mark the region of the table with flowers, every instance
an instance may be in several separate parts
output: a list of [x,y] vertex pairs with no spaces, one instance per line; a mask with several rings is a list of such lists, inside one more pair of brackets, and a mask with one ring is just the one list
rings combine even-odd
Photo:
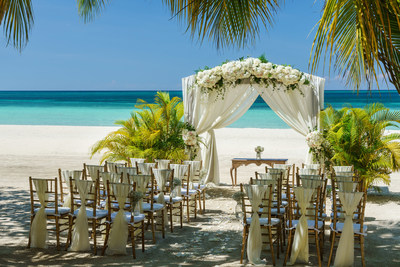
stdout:
[[[259,158],[261,159],[253,158],[233,158],[232,161],[232,166],[230,170],[230,173],[232,182],[232,186],[238,185],[237,184],[237,168],[243,165],[246,166],[250,164],[256,164],[258,167],[262,164],[267,164],[271,166],[274,164],[286,164],[288,160],[289,159],[284,159],[264,158]],[[235,175],[233,177],[233,171]]]

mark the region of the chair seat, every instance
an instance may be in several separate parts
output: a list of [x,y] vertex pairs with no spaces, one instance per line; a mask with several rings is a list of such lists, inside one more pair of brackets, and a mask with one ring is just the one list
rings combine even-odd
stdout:
[[[362,225],[358,224],[353,224],[353,230],[355,234],[366,235],[367,235],[367,226],[365,225],[363,225],[363,231],[361,234],[360,227]],[[333,224],[333,222],[330,226],[331,230],[336,232],[338,233],[343,231],[344,223],[336,223],[336,229],[334,229]]]
[[[133,223],[136,223],[144,220],[145,218],[145,214],[140,214],[136,216],[134,216],[134,219]],[[125,216],[128,222],[130,222],[131,218],[131,213],[127,211],[123,213],[125,213]],[[115,212],[111,214],[111,219],[113,222],[117,214],[117,212]]]
[[[337,218],[343,218],[344,220],[344,215],[346,214],[339,212],[337,212]],[[359,215],[360,214],[354,214],[353,217],[353,219],[358,219]],[[334,216],[333,211],[330,215],[333,220]]]
[[189,193],[187,190],[187,188],[182,188],[181,190],[181,194],[185,196],[190,196],[198,193],[199,192],[195,189],[189,189]]
[[[66,214],[70,212],[70,208],[66,207],[58,207],[58,211],[57,215],[62,215]],[[45,214],[48,215],[56,215],[55,210],[55,208],[45,208]],[[34,211],[35,215],[38,212],[39,208],[35,208]]]
[[164,208],[164,205],[157,203],[153,203],[153,209],[151,209],[151,204],[149,203],[143,203],[142,206],[143,211],[156,211],[160,210]]
[[[308,229],[315,229],[315,221],[313,220],[307,220]],[[317,229],[318,229],[322,228],[324,224],[323,222],[318,220],[317,224]],[[292,228],[296,228],[297,224],[298,224],[299,220],[292,220]],[[287,225],[289,228],[289,222],[288,220]]]
[[[181,197],[173,197],[172,199],[172,203],[175,203],[180,202],[184,199]],[[171,196],[169,195],[164,195],[165,202],[167,203],[171,203]],[[154,198],[154,199],[157,203],[159,196],[160,195],[155,195]]]
[[[280,223],[280,219],[276,218],[271,218],[271,222],[269,222],[268,218],[259,218],[260,224],[261,226],[276,225]],[[246,222],[249,226],[250,225],[252,221],[252,217],[248,217],[250,218],[246,218]]]
[[[271,208],[271,214],[274,215],[279,215],[277,214],[281,215],[285,213],[285,208]],[[263,208],[260,208],[259,211],[261,213],[263,212]]]
[[[102,210],[96,209],[96,216],[93,215],[93,209],[89,208],[86,208],[86,212],[88,220],[89,219],[98,219],[105,218],[107,216],[108,212],[107,210]],[[76,209],[78,210],[75,210],[74,214],[75,218],[78,214],[80,209]]]

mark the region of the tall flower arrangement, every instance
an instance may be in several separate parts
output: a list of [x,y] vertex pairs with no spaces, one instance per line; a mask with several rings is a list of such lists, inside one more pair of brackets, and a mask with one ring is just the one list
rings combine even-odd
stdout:
[[306,140],[308,147],[309,145],[309,150],[313,157],[313,161],[322,164],[327,172],[330,172],[332,154],[332,150],[329,141],[324,138],[323,133],[320,132],[316,130],[311,132],[306,136]]
[[242,79],[249,79],[251,83],[254,83],[268,85],[273,84],[275,88],[278,85],[283,85],[288,90],[300,90],[300,85],[310,85],[309,81],[302,72],[289,66],[273,64],[267,61],[263,55],[259,58],[251,58],[253,57],[228,62],[216,67],[199,71],[196,76],[196,82],[199,87],[206,92],[215,91],[218,96],[223,96],[227,87],[231,86],[235,84],[240,84]]
[[185,148],[190,160],[194,160],[197,156],[200,147],[200,143],[204,143],[203,142],[201,138],[197,133],[192,125],[191,125],[187,123],[185,125],[186,128],[182,130],[182,136],[185,146]]

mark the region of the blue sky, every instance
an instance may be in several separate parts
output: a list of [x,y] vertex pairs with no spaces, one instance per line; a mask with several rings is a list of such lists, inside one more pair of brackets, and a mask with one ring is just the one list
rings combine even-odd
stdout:
[[[217,50],[212,43],[207,40],[201,44],[191,40],[184,27],[176,19],[172,19],[166,7],[158,0],[112,1],[95,21],[85,24],[78,15],[76,1],[33,0],[35,22],[27,47],[20,53],[11,46],[6,47],[4,35],[0,38],[1,77],[0,90],[138,90],[142,89],[165,90],[181,89],[181,78],[193,74],[195,70],[206,65],[212,67],[228,59],[233,60],[243,56],[258,56],[264,53],[269,60],[277,64],[289,64],[307,73],[311,47],[315,31],[311,32],[320,15],[322,1],[306,0],[298,1],[288,0],[277,16],[274,27],[267,32],[263,29],[254,45],[244,49],[231,49]],[[325,72],[319,71],[318,75],[327,78],[325,90],[348,89],[334,73],[328,75],[327,68]]]

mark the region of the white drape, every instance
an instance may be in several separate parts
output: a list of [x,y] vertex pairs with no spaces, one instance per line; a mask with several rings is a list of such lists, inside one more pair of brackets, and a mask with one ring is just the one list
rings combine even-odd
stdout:
[[[164,207],[165,205],[165,200],[164,196],[165,186],[167,181],[171,174],[172,170],[164,169],[153,169],[154,176],[160,191],[160,193],[157,200],[157,203],[162,204]],[[167,212],[164,212],[164,224],[165,226],[168,225],[168,221]],[[172,198],[171,200],[171,206],[172,204]]]
[[112,223],[108,245],[106,253],[110,255],[126,254],[126,248],[128,233],[128,223],[125,214],[124,209],[126,200],[130,190],[132,186],[125,184],[113,184],[113,191],[115,196],[117,200],[119,209]]
[[96,181],[99,177],[98,176],[98,172],[103,172],[104,170],[104,166],[90,165],[86,165],[89,173],[90,178],[91,176],[92,181]]
[[[243,82],[230,88],[226,88],[226,92],[223,98],[217,96],[215,92],[210,93],[208,96],[203,94],[201,90],[195,83],[195,75],[190,76],[182,79],[182,85],[185,115],[185,121],[194,126],[197,132],[205,138],[206,147],[201,146],[202,153],[201,154],[204,166],[208,171],[206,178],[206,182],[210,182],[219,183],[219,174],[218,157],[214,129],[222,128],[231,124],[241,117],[250,107],[260,94],[275,113],[287,123],[291,127],[304,136],[318,126],[318,118],[319,110],[324,107],[323,91],[325,80],[319,77],[313,76],[306,74],[313,86],[303,86],[299,89],[303,92],[301,93],[297,90],[290,92],[286,92],[286,88],[275,88],[271,85],[266,87],[258,84],[249,85],[249,82]],[[310,154],[307,154],[307,163],[311,160]]]
[[[182,164],[170,164],[170,168],[174,170],[174,178],[176,178],[180,180],[182,185],[186,174],[188,171],[190,165]],[[174,187],[175,194],[176,196],[180,196],[181,194],[181,190],[182,186],[183,185]]]
[[247,254],[249,262],[253,264],[260,264],[261,262],[260,258],[262,246],[262,239],[261,230],[258,212],[259,211],[259,207],[265,194],[268,189],[268,186],[262,185],[245,185],[244,187],[247,195],[251,203],[253,212],[250,226],[249,231],[247,243]]
[[47,190],[47,180],[33,180],[34,186],[35,186],[39,201],[41,205],[39,209],[36,213],[31,226],[31,247],[36,248],[48,248],[46,243],[48,234],[47,227],[47,217],[45,211],[47,196],[46,192]]
[[171,160],[160,159],[156,159],[155,161],[157,164],[157,168],[160,169],[168,169],[168,166],[171,161]]
[[151,169],[155,167],[156,163],[137,163],[137,166],[140,173],[146,175],[150,175],[151,173]]
[[88,222],[86,210],[86,200],[89,191],[94,182],[88,181],[76,179],[75,182],[80,196],[81,202],[81,206],[75,221],[75,225],[72,237],[71,247],[70,245],[69,251],[85,251],[90,250],[89,236],[88,231]]
[[141,163],[145,162],[145,159],[143,158],[130,158],[131,166],[134,167],[136,166],[136,163]]
[[343,209],[346,214],[342,233],[339,242],[335,258],[334,265],[336,267],[342,267],[353,266],[354,262],[354,238],[353,219],[352,221],[354,211],[355,211],[364,193],[360,192],[351,193],[345,192],[338,192],[339,197],[341,202],[343,206]]
[[[71,203],[70,184],[70,176],[73,180],[78,179],[80,179],[82,175],[82,171],[78,170],[72,170],[74,171],[68,170],[63,170],[62,169],[61,174],[63,180],[66,184],[68,188],[68,192],[64,198],[63,203],[63,207],[67,207],[71,208]],[[60,190],[63,190],[61,187]]]
[[190,171],[189,184],[189,188],[192,189],[193,189],[193,178],[195,175],[195,174],[200,172],[201,162],[202,161],[184,161],[183,164],[191,165],[190,166]]
[[297,200],[300,207],[301,213],[302,214],[296,226],[295,234],[293,239],[292,250],[290,260],[290,265],[292,265],[298,260],[303,262],[308,263],[309,256],[308,233],[308,227],[306,215],[307,209],[308,206],[314,191],[315,190],[301,187],[297,187],[293,189]]
[[[131,177],[132,181],[136,183],[136,191],[143,193],[143,196],[147,195],[146,194],[148,182],[149,184],[151,177],[151,175],[133,175],[129,177]],[[143,213],[143,199],[140,199],[138,204],[140,208],[140,213]]]

